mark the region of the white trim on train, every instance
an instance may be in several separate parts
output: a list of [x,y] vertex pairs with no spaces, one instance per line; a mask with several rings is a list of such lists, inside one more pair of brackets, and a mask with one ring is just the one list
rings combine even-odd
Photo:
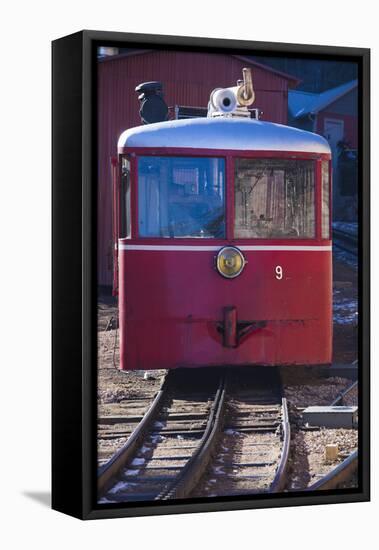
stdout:
[[153,245],[131,244],[119,243],[119,250],[162,251],[218,251],[227,246],[234,246],[242,251],[306,251],[311,252],[332,251],[332,245],[321,246],[303,245],[237,245],[211,246],[203,245],[205,246],[197,245]]

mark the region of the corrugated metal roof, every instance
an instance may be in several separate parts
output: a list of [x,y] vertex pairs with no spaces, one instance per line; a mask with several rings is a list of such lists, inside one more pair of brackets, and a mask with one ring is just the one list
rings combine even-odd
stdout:
[[290,90],[288,93],[288,99],[289,111],[294,118],[301,118],[310,114],[316,114],[332,103],[333,103],[356,87],[357,87],[358,81],[354,80],[319,94],[308,93],[294,90]]
[[169,147],[228,150],[275,151],[291,151],[317,153],[331,153],[328,141],[319,135],[292,127],[250,119],[217,117],[219,118],[201,118],[169,121],[131,128],[122,133],[118,142],[119,149],[126,147]]

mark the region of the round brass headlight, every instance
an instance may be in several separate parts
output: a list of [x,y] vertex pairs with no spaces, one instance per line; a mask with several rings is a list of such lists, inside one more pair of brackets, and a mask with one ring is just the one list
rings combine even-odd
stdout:
[[216,260],[216,265],[218,270],[221,275],[227,278],[232,278],[236,277],[243,271],[246,261],[241,251],[234,247],[229,246],[221,249],[218,253]]

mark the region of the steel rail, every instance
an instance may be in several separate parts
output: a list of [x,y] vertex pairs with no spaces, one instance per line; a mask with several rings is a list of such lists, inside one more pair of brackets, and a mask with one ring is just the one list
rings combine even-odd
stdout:
[[[307,491],[310,491],[322,489],[332,489],[337,488],[339,484],[348,480],[357,469],[358,461],[358,451],[354,451],[341,463],[334,468],[319,480],[307,488]],[[343,398],[347,395],[358,385],[358,381],[356,381],[339,394],[337,398],[331,403],[331,406],[338,406],[343,402]]]
[[139,422],[131,434],[124,446],[120,448],[106,464],[100,468],[97,481],[98,496],[101,496],[105,492],[110,481],[132,457],[137,447],[143,439],[148,429],[158,412],[166,390],[168,376],[167,373],[163,380],[161,387],[141,421]]
[[331,406],[337,406],[343,403],[343,401],[344,397],[350,393],[358,384],[358,380],[357,380],[347,388],[339,394],[335,400],[331,403]]
[[357,235],[351,234],[353,233],[348,233],[339,229],[333,228],[333,234],[337,236],[338,237],[340,237],[345,240],[350,242],[357,243]]
[[349,253],[354,256],[357,256],[358,252],[358,243],[357,238],[352,235],[333,229],[333,244],[344,251]]
[[353,250],[353,249],[346,246],[345,246],[338,241],[334,241],[334,246],[339,249],[339,250],[351,255],[353,259],[354,258],[357,258],[357,252]]
[[286,484],[287,480],[286,474],[287,474],[288,459],[289,455],[291,434],[288,412],[287,402],[286,398],[282,398],[282,441],[283,439],[282,450],[280,460],[275,476],[270,486],[269,492],[279,492],[283,490]]
[[184,498],[188,497],[197,484],[204,473],[208,465],[214,450],[218,437],[223,425],[225,406],[226,383],[224,375],[222,376],[210,412],[204,433],[196,450],[177,477],[168,487],[159,493],[155,500],[167,500],[175,498]]
[[322,490],[331,489],[336,489],[342,483],[348,481],[357,469],[358,465],[358,451],[356,450],[349,455],[345,460],[334,468],[327,474],[306,489],[308,491]]

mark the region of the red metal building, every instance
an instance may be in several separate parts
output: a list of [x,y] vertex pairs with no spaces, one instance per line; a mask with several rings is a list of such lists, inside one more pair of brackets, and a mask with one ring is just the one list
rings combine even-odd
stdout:
[[111,188],[111,157],[117,154],[117,142],[120,135],[126,129],[140,125],[139,108],[135,87],[143,81],[158,80],[162,82],[166,102],[172,109],[171,114],[174,118],[174,107],[178,105],[204,108],[208,104],[210,93],[214,88],[231,86],[241,77],[242,67],[251,67],[253,74],[253,80],[256,97],[254,106],[263,111],[262,120],[283,124],[287,124],[288,102],[288,90],[299,84],[297,79],[241,56],[236,55],[143,50],[100,59],[98,65],[98,157],[99,161],[98,198],[98,284],[103,285],[112,285],[112,245],[111,222],[112,199]]

